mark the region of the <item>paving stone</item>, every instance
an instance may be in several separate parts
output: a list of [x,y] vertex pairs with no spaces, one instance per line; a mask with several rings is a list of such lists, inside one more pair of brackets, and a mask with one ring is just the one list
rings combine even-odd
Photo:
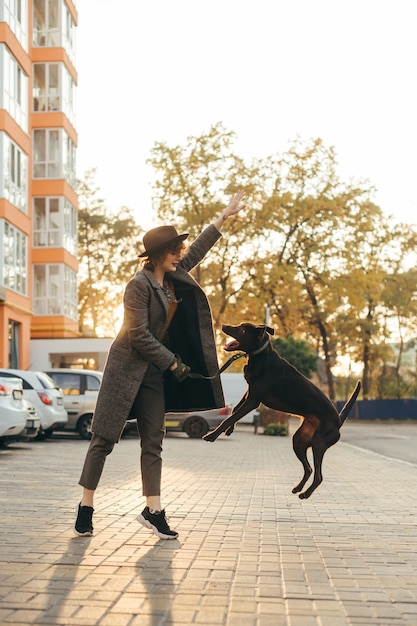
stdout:
[[54,437],[48,441],[14,445],[0,451],[0,519],[2,535],[0,546],[0,624],[19,626],[189,626],[194,623],[209,626],[417,626],[417,493],[408,487],[417,476],[417,465],[406,464],[340,442],[325,454],[323,483],[309,500],[302,501],[290,491],[303,472],[287,438],[255,436],[252,429],[240,425],[232,436],[210,444],[180,435],[167,435],[164,446],[163,497],[170,522],[180,533],[178,541],[161,541],[139,525],[134,518],[143,507],[138,469],[139,442],[131,437],[121,441],[107,461],[95,501],[94,538],[77,538],[72,533],[74,507],[80,497],[78,478],[88,443],[71,436]]

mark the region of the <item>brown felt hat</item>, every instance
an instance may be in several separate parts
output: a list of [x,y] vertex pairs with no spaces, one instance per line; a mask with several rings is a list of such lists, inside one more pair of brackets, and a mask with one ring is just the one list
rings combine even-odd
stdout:
[[139,255],[139,258],[148,256],[158,251],[164,247],[171,244],[174,245],[186,239],[190,235],[187,233],[179,234],[174,226],[161,226],[150,230],[143,236],[143,243],[145,251]]

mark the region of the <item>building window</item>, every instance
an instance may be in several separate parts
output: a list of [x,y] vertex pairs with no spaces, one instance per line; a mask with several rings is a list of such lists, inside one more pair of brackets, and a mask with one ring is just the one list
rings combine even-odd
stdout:
[[62,247],[75,256],[77,253],[77,211],[66,198],[60,197],[36,197],[34,200],[34,218],[33,241],[34,247]]
[[62,150],[62,155],[63,177],[71,186],[75,188],[76,184],[76,148],[73,142],[66,132],[63,131],[62,134],[63,141]]
[[59,0],[34,0],[33,5],[33,47],[56,47],[61,46],[61,35],[59,25]]
[[8,326],[8,342],[9,352],[8,359],[9,363],[8,367],[14,369],[19,369],[19,356],[20,352],[21,332],[21,324],[18,322],[9,319]]
[[34,0],[33,5],[33,47],[63,47],[74,64],[75,61],[75,25],[72,16],[63,0]]
[[74,22],[73,18],[66,4],[63,1],[61,5],[62,9],[62,17],[63,45],[69,57],[73,63],[75,63],[76,43],[76,26]]
[[60,90],[59,69],[59,63],[36,63],[34,66],[33,95],[33,108],[35,112],[53,111],[57,111],[61,110]]
[[2,80],[0,87],[0,108],[4,108],[13,118],[22,129],[27,133],[28,127],[28,113],[27,106],[28,78],[19,64],[5,45],[0,45],[0,64]]
[[0,3],[0,22],[6,22],[9,26],[24,50],[27,52],[28,48],[28,39],[27,35],[28,29],[28,4],[27,0],[3,0]]
[[11,139],[5,132],[0,132],[0,155],[2,155],[3,164],[3,168],[0,168],[0,196],[6,199],[27,214],[27,191],[28,187],[27,178],[27,169],[28,157]]
[[78,320],[78,305],[77,278],[77,274],[67,266],[64,266],[64,315],[69,318],[74,320]]
[[33,307],[35,315],[64,315],[70,319],[77,320],[77,278],[76,273],[67,266],[62,264],[37,264],[33,266],[34,276],[34,290]]
[[34,152],[33,156],[34,166],[34,178],[58,178],[61,170],[61,163],[59,146],[61,133],[59,129],[39,129],[34,131]]
[[0,248],[2,251],[2,257],[0,260],[2,270],[1,285],[23,295],[27,295],[27,236],[5,220],[0,220]]
[[75,256],[77,256],[78,248],[78,212],[68,200],[64,198],[64,217],[63,240],[62,244],[64,249]]
[[75,169],[75,155],[76,149],[74,144],[66,132],[62,129],[34,129],[33,174],[34,178],[64,178],[70,185],[74,187],[76,182]]
[[61,239],[61,222],[59,206],[59,198],[39,197],[41,198],[34,198],[34,218],[33,241],[35,247],[62,247]]
[[75,120],[75,84],[71,75],[63,63],[35,63],[34,68],[33,95],[33,109],[35,112],[54,111],[62,111],[74,126]]
[[74,127],[76,120],[76,85],[71,75],[65,66],[61,64],[61,88],[62,110]]

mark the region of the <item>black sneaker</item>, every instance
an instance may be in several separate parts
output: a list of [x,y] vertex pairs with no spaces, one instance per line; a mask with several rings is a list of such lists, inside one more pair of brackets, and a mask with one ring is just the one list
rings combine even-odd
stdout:
[[74,526],[74,532],[79,536],[92,536],[93,534],[92,516],[95,508],[87,506],[81,506],[80,502],[76,508],[76,513],[77,517]]
[[178,533],[170,529],[168,525],[164,510],[155,513],[151,513],[149,508],[147,505],[139,516],[136,519],[144,526],[152,530],[155,535],[162,539],[175,539],[178,537]]

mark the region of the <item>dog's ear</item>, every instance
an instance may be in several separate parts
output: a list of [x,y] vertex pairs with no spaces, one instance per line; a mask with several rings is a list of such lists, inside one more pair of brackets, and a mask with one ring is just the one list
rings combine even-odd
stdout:
[[264,332],[265,332],[271,335],[274,335],[274,329],[268,326],[264,325],[259,325],[255,328],[263,333]]

